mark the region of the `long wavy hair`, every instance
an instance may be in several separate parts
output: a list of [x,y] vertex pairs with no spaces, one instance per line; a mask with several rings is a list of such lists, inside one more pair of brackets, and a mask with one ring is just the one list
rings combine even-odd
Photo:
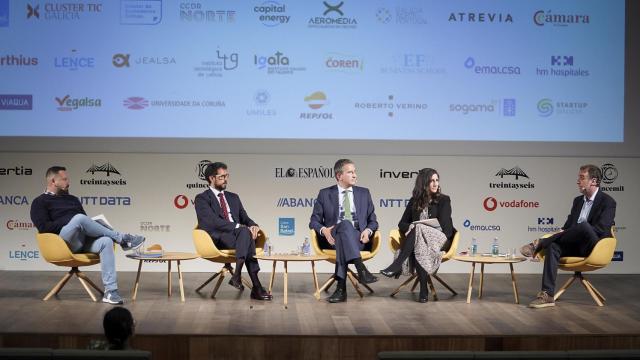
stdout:
[[414,210],[421,211],[431,203],[437,203],[441,194],[440,185],[435,193],[431,193],[429,189],[429,184],[433,175],[436,174],[440,178],[439,174],[436,169],[428,168],[423,168],[418,173],[412,195],[414,202]]

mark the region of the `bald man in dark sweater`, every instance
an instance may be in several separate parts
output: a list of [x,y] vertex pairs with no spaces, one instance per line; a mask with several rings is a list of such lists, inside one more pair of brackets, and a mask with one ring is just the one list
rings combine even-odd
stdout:
[[118,293],[113,242],[118,243],[125,250],[130,250],[140,247],[146,239],[142,236],[126,234],[115,231],[100,224],[87,216],[78,198],[69,194],[69,182],[65,167],[55,166],[48,169],[46,174],[47,188],[43,194],[34,199],[31,206],[31,220],[40,233],[50,233],[59,234],[65,241],[73,253],[84,252],[99,253],[101,262],[102,279],[105,291],[102,301],[111,304],[123,304],[123,299]]

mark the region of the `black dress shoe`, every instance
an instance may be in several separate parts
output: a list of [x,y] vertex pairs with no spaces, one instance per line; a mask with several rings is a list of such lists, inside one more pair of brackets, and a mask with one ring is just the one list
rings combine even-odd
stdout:
[[266,301],[272,300],[272,295],[267,292],[264,288],[260,287],[253,287],[250,295],[251,299]]
[[233,277],[232,276],[228,283],[232,286],[239,290],[244,290],[244,286],[242,283],[241,279],[236,279]]
[[390,278],[394,277],[397,279],[399,278],[402,272],[401,270],[395,272],[387,268],[380,271],[380,274]]
[[347,298],[346,289],[342,288],[343,287],[338,287],[335,291],[327,300],[329,303],[333,303],[346,302]]
[[378,278],[374,276],[370,273],[366,267],[362,267],[361,269],[357,269],[358,273],[358,281],[362,284],[368,284],[373,283],[378,281]]
[[424,303],[428,302],[428,290],[427,292],[423,292],[422,288],[419,293],[419,296],[417,302]]

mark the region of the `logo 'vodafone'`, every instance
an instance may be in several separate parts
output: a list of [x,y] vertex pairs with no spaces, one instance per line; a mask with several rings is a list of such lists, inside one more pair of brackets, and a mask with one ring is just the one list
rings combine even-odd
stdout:
[[493,197],[488,197],[484,199],[483,204],[484,209],[488,211],[493,211],[496,209],[498,204],[497,200]]
[[539,208],[541,204],[537,201],[532,201],[520,199],[521,200],[508,200],[500,201],[493,197],[486,197],[483,202],[483,206],[485,210],[490,212],[495,210],[499,207],[504,208]]
[[183,195],[177,195],[174,199],[174,206],[179,209],[183,209],[187,207],[189,203],[189,200],[187,196]]

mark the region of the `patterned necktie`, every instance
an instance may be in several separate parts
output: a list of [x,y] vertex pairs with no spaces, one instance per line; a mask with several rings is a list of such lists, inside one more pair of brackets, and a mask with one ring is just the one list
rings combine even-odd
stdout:
[[344,196],[343,201],[344,216],[345,220],[347,220],[351,222],[353,222],[351,211],[351,206],[349,198],[349,194],[350,190],[344,190],[343,192]]
[[218,195],[220,201],[220,205],[222,210],[223,218],[224,216],[225,220],[229,220],[229,216],[227,208],[227,204],[225,200],[225,198],[222,192],[221,191]]

